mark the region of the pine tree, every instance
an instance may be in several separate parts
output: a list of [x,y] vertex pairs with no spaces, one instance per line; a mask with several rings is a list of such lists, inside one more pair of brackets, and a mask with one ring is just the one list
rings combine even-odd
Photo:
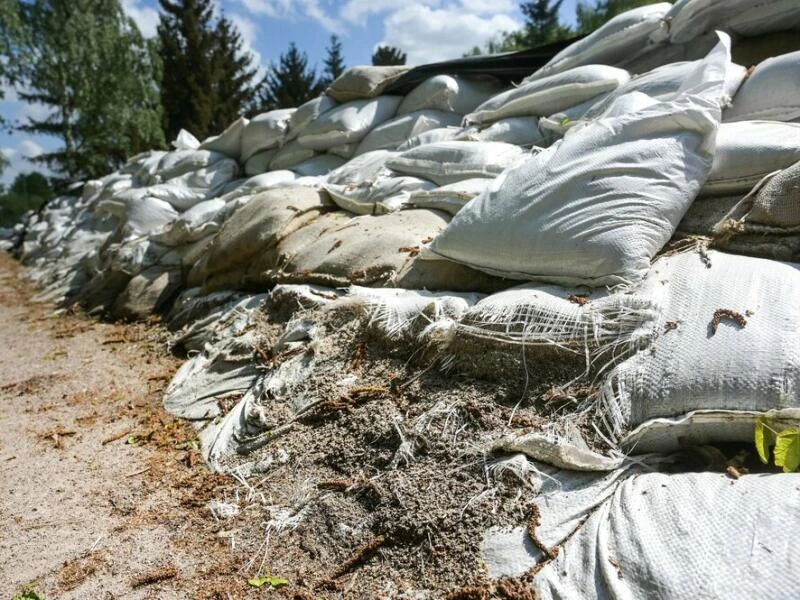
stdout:
[[30,29],[20,53],[19,79],[25,88],[18,94],[21,99],[50,107],[51,113],[44,119],[30,119],[19,129],[30,132],[55,136],[63,139],[63,148],[38,156],[34,161],[46,164],[57,173],[70,179],[100,176],[120,166],[129,155],[164,145],[157,85],[157,58],[132,21],[124,12],[118,0],[38,0],[21,4],[25,23]]
[[379,46],[372,56],[372,64],[375,66],[387,66],[404,65],[406,64],[407,54],[398,48],[389,46]]
[[327,49],[327,56],[324,62],[324,66],[323,74],[320,80],[320,85],[326,87],[342,74],[345,69],[344,60],[342,54],[342,45],[338,38],[335,34],[330,36],[330,44]]
[[297,107],[321,94],[324,89],[324,85],[317,81],[315,69],[309,69],[307,55],[299,51],[293,41],[289,47],[288,51],[280,56],[278,65],[272,64],[262,83],[262,91],[260,97],[260,106],[262,110],[268,110]]
[[158,28],[163,71],[161,90],[164,113],[164,131],[168,139],[173,139],[183,127],[200,139],[219,133],[240,114],[248,110],[256,93],[254,82],[256,71],[252,66],[252,56],[242,53],[242,39],[232,22],[224,17],[214,20],[212,0],[159,0],[162,11]]
[[573,33],[569,28],[560,23],[558,13],[564,0],[557,0],[551,4],[551,0],[535,0],[520,4],[520,9],[526,19],[524,30],[519,34],[518,42],[522,47],[533,48],[569,38]]

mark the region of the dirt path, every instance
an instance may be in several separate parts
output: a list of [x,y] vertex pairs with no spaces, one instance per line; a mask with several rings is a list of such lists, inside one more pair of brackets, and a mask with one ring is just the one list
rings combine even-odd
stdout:
[[167,354],[164,333],[157,327],[104,324],[75,315],[55,316],[52,306],[32,303],[33,289],[20,278],[20,267],[3,252],[0,256],[0,426],[0,551],[0,597],[11,598],[27,584],[42,598],[235,598],[253,595],[240,568],[243,558],[230,551],[223,524],[215,520],[206,506],[209,500],[236,493],[236,483],[208,473],[194,449],[194,433],[189,427],[166,414],[160,407],[161,392],[179,363]]

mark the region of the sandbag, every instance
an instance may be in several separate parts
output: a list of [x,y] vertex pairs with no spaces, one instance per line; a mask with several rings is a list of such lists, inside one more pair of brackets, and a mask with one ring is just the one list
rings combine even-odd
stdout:
[[384,176],[357,184],[344,185],[327,183],[323,186],[333,202],[343,209],[356,214],[383,214],[400,210],[409,199],[412,193],[422,190],[429,190],[435,188],[436,184],[425,180],[413,177],[390,177]]
[[463,115],[468,113],[497,93],[501,92],[503,88],[499,81],[492,79],[467,79],[462,77],[446,75],[436,75],[424,81],[408,93],[398,108],[397,114],[402,115],[422,110],[435,110],[455,113]]
[[703,188],[703,195],[715,195],[740,193],[745,194],[767,174],[790,166],[800,160],[800,123],[790,123],[763,121],[743,121],[732,123],[723,123],[719,129],[711,173]]
[[320,116],[337,105],[337,102],[328,96],[322,95],[303,104],[291,115],[288,126],[288,130],[285,136],[286,142],[296,139],[309,123],[315,120]]
[[270,170],[279,170],[290,169],[296,165],[314,157],[315,153],[313,150],[302,147],[295,139],[280,148],[273,157],[269,165]]
[[[666,13],[673,7],[670,3],[665,2],[638,7],[615,16],[601,27],[582,39],[572,44],[557,54],[543,67],[524,81],[541,78],[583,65],[594,64],[616,64],[646,50],[648,40],[652,33],[658,30]],[[558,108],[549,112],[557,112]]]
[[495,121],[489,126],[472,133],[467,133],[461,138],[464,139],[487,142],[500,142],[517,145],[528,148],[533,147],[544,147],[549,143],[539,130],[539,119],[535,117],[512,117]]
[[707,32],[717,30],[743,37],[749,37],[774,31],[782,31],[794,28],[800,25],[800,5],[794,0],[760,0],[756,2],[749,0],[727,0],[723,2],[716,0],[678,0],[666,13],[662,27],[651,35],[651,41],[660,42],[668,38],[671,43],[689,42]]
[[290,119],[296,109],[279,109],[260,114],[249,121],[243,129],[241,136],[241,161],[246,161],[259,151],[275,148],[280,145],[288,128]]
[[448,126],[458,126],[461,121],[461,116],[453,113],[444,112],[437,110],[421,110],[396,117],[379,125],[370,131],[359,144],[355,153],[357,155],[376,150],[386,149],[393,150],[407,141],[423,132]]
[[195,150],[199,148],[200,143],[194,135],[184,129],[181,129],[176,137],[176,139],[171,142],[172,147],[178,150]]
[[169,301],[175,296],[181,285],[182,279],[180,269],[166,269],[160,266],[154,266],[143,271],[130,279],[122,293],[117,297],[112,306],[111,311],[115,317],[126,319],[143,319],[164,309]]
[[211,137],[205,140],[199,145],[199,149],[218,152],[234,160],[239,161],[242,159],[242,136],[245,129],[249,122],[246,118],[240,117],[225,129],[220,135]]
[[346,160],[338,156],[327,154],[313,157],[296,165],[292,166],[291,170],[299,176],[317,176],[326,175],[344,164]]
[[256,195],[229,216],[206,253],[189,274],[187,282],[190,287],[202,285],[205,280],[214,274],[232,271],[250,261],[253,256],[275,245],[280,239],[310,220],[320,212],[327,203],[325,196],[314,190],[301,187],[265,191]]
[[[656,299],[660,306],[657,319],[652,323],[652,330],[659,333],[650,344],[617,366],[603,384],[602,411],[611,434],[618,438],[637,426],[639,445],[647,443],[642,438],[642,424],[654,419],[678,417],[697,411],[766,411],[800,407],[800,346],[797,341],[800,330],[800,306],[791,300],[800,292],[800,265],[709,251],[703,256],[693,251],[660,258],[636,293],[643,297]],[[716,428],[675,427],[672,434],[656,423],[660,446],[696,443],[752,440],[753,414],[743,436],[741,425],[726,427],[724,414],[719,414]]]
[[800,121],[800,50],[768,59],[758,64],[738,91],[731,106],[723,112],[723,121],[728,122],[759,119],[781,121]]
[[719,123],[725,76],[730,62],[729,41],[726,37],[685,83],[685,88],[672,102],[659,102],[635,92],[621,98],[618,102],[633,96],[645,106],[637,111],[603,119],[572,129],[563,140],[508,169],[488,190],[459,212],[445,231],[436,238],[429,249],[435,254],[491,273],[518,279],[541,279],[567,285],[609,285],[640,280],[646,275],[652,258],[667,243],[710,172],[715,138]]
[[386,166],[397,172],[430,180],[440,185],[444,185],[466,179],[478,177],[494,177],[523,157],[525,153],[519,146],[497,142],[482,142],[455,141],[426,144],[406,151],[386,161]]
[[125,203],[123,222],[126,229],[132,233],[143,234],[155,232],[175,220],[178,216],[177,212],[169,203],[152,197],[144,196]]
[[277,154],[279,150],[275,149],[271,149],[258,152],[254,154],[246,160],[244,167],[245,174],[249,176],[255,176],[266,172],[270,170],[270,164]]
[[465,118],[469,123],[487,123],[510,117],[521,116],[546,116],[560,111],[615,89],[629,80],[629,74],[625,70],[603,65],[585,65],[549,76],[530,80],[517,87],[497,95],[477,107],[474,112],[467,114]]
[[333,147],[328,149],[327,153],[349,160],[355,155],[358,148],[358,144],[354,143],[345,144],[338,146]]
[[153,175],[159,177],[162,182],[209,166],[226,157],[223,153],[207,150],[176,150],[167,153],[162,156],[157,169]]
[[327,182],[336,185],[353,186],[373,181],[380,177],[387,177],[393,174],[386,166],[386,161],[398,153],[387,150],[377,150],[364,153],[345,163],[328,174]]
[[196,241],[218,230],[222,221],[217,217],[226,204],[224,200],[217,198],[201,202],[179,215],[175,221],[171,223],[167,229],[150,237],[155,241],[168,246],[176,246]]
[[460,138],[463,134],[465,130],[460,127],[446,127],[434,129],[424,132],[409,139],[397,148],[398,151],[403,151],[420,146],[432,143],[448,141],[453,141]]
[[355,100],[376,98],[381,95],[385,89],[413,67],[407,66],[357,66],[347,70],[335,80],[331,84],[324,93],[339,103],[349,102]]
[[416,191],[411,194],[407,202],[414,207],[442,210],[452,215],[457,214],[468,202],[482,193],[491,185],[494,179],[490,178],[470,178],[429,190]]
[[382,96],[371,100],[355,100],[332,109],[307,125],[297,140],[300,145],[306,148],[314,150],[325,150],[329,148],[359,141],[365,137],[369,131],[385,121],[393,117],[402,98],[398,96]]

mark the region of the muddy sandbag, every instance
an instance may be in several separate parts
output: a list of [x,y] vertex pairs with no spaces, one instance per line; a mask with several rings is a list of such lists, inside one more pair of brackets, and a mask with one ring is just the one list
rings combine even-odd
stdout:
[[355,100],[332,109],[307,125],[297,140],[301,146],[310,149],[323,151],[333,147],[361,141],[370,130],[393,117],[402,98],[398,96],[381,96],[371,100]]
[[544,77],[531,80],[523,83],[517,87],[497,95],[480,105],[472,112],[466,115],[465,119],[472,123],[489,123],[505,118],[521,116],[547,116],[611,91],[628,81],[630,77],[627,71],[606,65],[586,65]]
[[616,64],[644,51],[647,47],[648,37],[661,26],[664,15],[673,7],[667,2],[648,5],[626,11],[614,17],[589,35],[563,49],[544,66],[526,80],[538,79],[583,65],[594,64]]
[[742,121],[731,123],[723,123],[719,129],[713,163],[711,172],[703,187],[703,195],[723,195],[739,193],[745,194],[764,177],[771,173],[788,167],[800,160],[800,123],[790,123],[766,121]]
[[203,257],[190,271],[187,280],[189,287],[200,286],[208,278],[216,273],[233,271],[245,264],[255,255],[275,245],[278,241],[316,216],[328,203],[324,194],[308,188],[296,187],[271,190],[257,194],[237,210],[228,218]]
[[464,77],[446,75],[442,74],[434,76],[424,81],[407,94],[397,110],[398,115],[424,110],[433,110],[450,112],[463,115],[473,111],[476,107],[503,90],[502,84],[493,78],[475,79],[468,79]]
[[241,117],[230,125],[219,135],[210,137],[202,142],[199,146],[199,150],[206,150],[218,152],[234,160],[238,161],[242,159],[242,135],[249,122],[247,118]]
[[246,161],[255,154],[264,150],[273,149],[280,145],[288,128],[290,119],[296,109],[279,109],[260,114],[249,121],[243,129],[241,136],[241,160]]
[[347,70],[335,80],[331,84],[325,91],[326,95],[341,103],[362,99],[370,99],[380,96],[386,88],[412,68],[411,66],[357,66]]
[[404,114],[389,120],[371,130],[358,145],[355,154],[359,155],[371,151],[383,149],[394,150],[409,139],[418,135],[423,132],[448,126],[458,126],[461,121],[461,116],[457,114],[429,109]]
[[398,173],[420,177],[444,185],[466,179],[481,177],[494,177],[524,157],[525,151],[518,146],[499,142],[452,141],[427,144],[406,151],[387,160],[385,165]]
[[684,91],[672,102],[659,102],[635,91],[617,102],[633,98],[642,106],[639,110],[601,119],[571,130],[563,140],[508,169],[489,189],[460,211],[429,248],[438,258],[448,258],[489,273],[517,279],[545,280],[565,285],[604,286],[640,280],[646,275],[652,258],[667,243],[708,176],[713,158],[714,142],[719,124],[725,77],[730,64],[729,41],[726,37],[685,83]]
[[742,37],[749,37],[771,32],[790,30],[800,25],[800,5],[794,0],[760,0],[756,2],[749,0],[679,0],[670,7],[664,17],[662,26],[652,34],[651,40],[657,43],[667,40],[675,44],[690,42],[705,33],[716,30]]
[[155,266],[147,269],[130,279],[126,287],[116,299],[111,309],[112,315],[117,318],[128,319],[143,319],[166,308],[168,303],[176,294],[182,283],[181,269],[166,269],[160,266]]
[[744,121],[758,119],[780,121],[800,121],[800,75],[800,50],[767,59],[757,65],[737,93],[731,106],[723,112],[723,122]]

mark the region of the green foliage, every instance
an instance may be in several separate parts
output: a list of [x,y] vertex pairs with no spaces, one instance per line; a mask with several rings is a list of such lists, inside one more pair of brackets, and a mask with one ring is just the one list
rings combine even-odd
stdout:
[[580,1],[576,7],[577,31],[578,34],[587,34],[597,29],[612,18],[631,9],[655,3],[660,0],[596,0],[593,6]]
[[269,585],[271,589],[276,589],[288,585],[289,581],[284,578],[272,576],[267,576],[263,577],[259,577],[248,580],[248,584],[256,588],[260,588],[265,585]]
[[777,431],[774,424],[761,416],[756,422],[754,433],[754,441],[760,460],[765,464],[769,464],[770,447],[774,446],[774,459],[775,465],[782,468],[784,472],[796,472],[800,466],[800,428],[789,428]]
[[398,66],[406,64],[407,54],[398,48],[390,46],[379,46],[372,55],[372,66]]
[[14,225],[27,210],[37,210],[53,197],[54,193],[46,177],[37,171],[32,173],[21,174],[16,177],[8,190],[0,193],[0,225],[5,227]]
[[45,600],[45,598],[39,594],[36,590],[37,585],[34,581],[34,583],[27,584],[20,587],[18,592],[12,597],[12,600]]
[[534,0],[520,4],[520,8],[526,19],[524,30],[518,36],[517,41],[526,48],[533,48],[569,38],[574,35],[569,27],[561,24],[558,14],[564,0],[557,0],[551,4],[551,0]]
[[317,80],[315,70],[308,67],[308,56],[297,49],[296,45],[292,41],[286,54],[281,54],[278,65],[272,64],[268,73],[264,79],[259,98],[259,105],[262,110],[269,110],[296,107],[318,96],[323,92],[325,85]]
[[29,3],[18,3],[26,31],[9,50],[15,65],[15,79],[22,85],[20,99],[49,107],[50,114],[44,119],[30,119],[18,129],[30,132],[58,137],[63,141],[63,148],[35,157],[34,162],[46,164],[61,177],[72,179],[100,176],[121,166],[128,156],[165,144],[161,130],[155,57],[150,46],[124,12],[118,0],[35,0]]
[[324,62],[324,67],[323,74],[320,80],[320,85],[326,87],[342,74],[346,68],[342,54],[342,46],[337,35],[332,35],[330,39],[330,44],[327,49],[327,56]]
[[215,20],[212,0],[159,0],[162,11],[158,28],[159,52],[163,66],[161,80],[161,98],[163,109],[163,131],[168,139],[174,139],[181,129],[186,129],[200,139],[219,133],[241,114],[250,110],[257,90],[255,82],[257,70],[252,64],[252,56],[243,52],[243,42],[240,34],[231,21],[224,17]]

